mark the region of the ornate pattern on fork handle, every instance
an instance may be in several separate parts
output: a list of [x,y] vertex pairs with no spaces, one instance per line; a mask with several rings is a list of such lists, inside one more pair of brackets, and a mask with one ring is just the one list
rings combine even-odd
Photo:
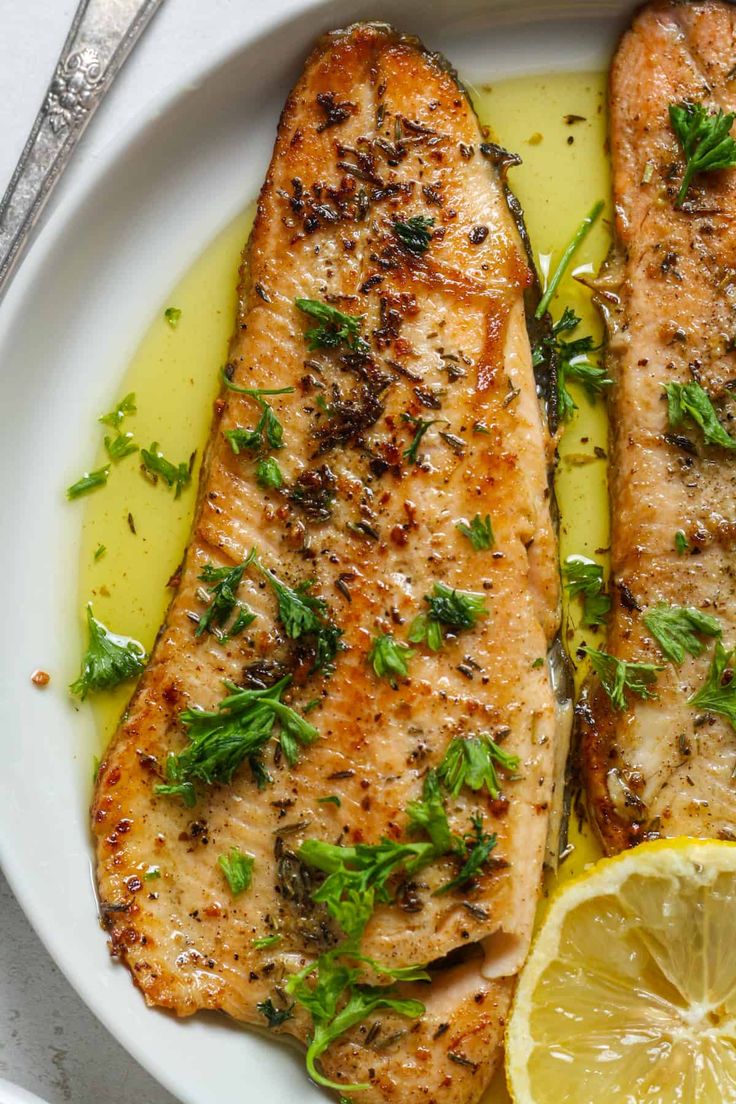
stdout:
[[0,299],[9,282],[29,237],[55,184],[69,160],[84,129],[143,31],[163,0],[81,0],[48,90],[11,181],[0,203]]

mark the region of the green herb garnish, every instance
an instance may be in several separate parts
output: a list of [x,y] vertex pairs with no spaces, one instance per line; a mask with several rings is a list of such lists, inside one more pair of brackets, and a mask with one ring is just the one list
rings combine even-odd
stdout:
[[[238,600],[237,591],[246,570],[255,557],[251,554],[242,563],[232,567],[215,567],[210,563],[206,564],[198,578],[205,583],[213,584],[208,593],[201,596],[209,602],[206,611],[201,615],[194,634],[197,638],[207,631],[214,634],[223,642],[240,633],[256,619],[256,615],[243,603]],[[235,620],[228,633],[222,632],[222,627],[236,607],[238,612]]]
[[539,303],[535,312],[535,318],[541,319],[547,310],[575,253],[586,237],[597,220],[604,208],[604,203],[601,199],[594,206],[589,213],[582,221],[563,253],[559,263],[549,282],[546,290]]
[[94,561],[97,562],[104,556],[107,550],[105,544],[99,544],[94,553],[93,556]]
[[404,248],[409,252],[417,256],[424,254],[428,249],[432,236],[432,229],[436,219],[420,215],[411,217],[404,221],[395,220],[393,224],[394,233]]
[[693,179],[698,173],[731,168],[736,165],[736,142],[730,135],[736,116],[732,113],[725,114],[720,108],[714,112],[708,112],[703,104],[684,101],[678,104],[669,104],[669,114],[671,125],[685,156],[685,170],[675,203],[676,208],[682,206]]
[[164,312],[164,317],[169,326],[173,329],[176,329],[182,314],[182,310],[180,308],[172,307],[167,307]]
[[153,484],[157,483],[159,475],[169,487],[175,487],[175,498],[179,497],[182,491],[191,481],[191,472],[189,464],[182,462],[176,466],[168,460],[160,453],[158,442],[153,442],[149,449],[141,449],[142,468],[150,477]]
[[70,692],[84,700],[89,692],[113,687],[141,673],[146,661],[146,652],[142,645],[132,638],[112,633],[103,623],[94,617],[91,602],[87,607],[88,643],[79,676],[70,686]]
[[293,1005],[282,1009],[277,1009],[273,1004],[271,998],[267,998],[264,1002],[259,1002],[256,1006],[258,1011],[264,1016],[267,1021],[269,1028],[281,1026],[285,1022],[293,1018]]
[[308,745],[318,738],[318,731],[280,699],[292,677],[286,676],[271,687],[258,690],[244,690],[225,679],[224,684],[230,692],[212,711],[191,708],[181,713],[178,720],[186,727],[189,744],[182,752],[169,754],[166,764],[167,783],[155,786],[156,793],[181,796],[189,806],[197,800],[193,782],[199,780],[209,785],[216,783],[229,784],[240,765],[247,759],[256,778],[262,767],[259,754],[271,738],[274,724],[279,722],[281,748],[286,761],[293,766],[298,759],[299,745]]
[[697,634],[720,638],[722,630],[718,619],[692,607],[671,606],[661,602],[643,615],[643,621],[656,640],[663,654],[676,665],[682,664],[686,653],[698,657],[705,649],[705,645]]
[[408,662],[414,654],[414,650],[407,645],[395,640],[392,634],[382,634],[374,638],[371,648],[367,656],[367,661],[371,664],[376,675],[389,680],[395,689],[397,685],[397,678],[404,678],[408,676]]
[[518,771],[519,761],[517,756],[507,753],[485,732],[472,737],[456,737],[451,740],[444,757],[437,770],[438,778],[452,796],[457,797],[464,785],[477,792],[485,787],[491,798],[497,799],[501,792],[496,766],[512,773]]
[[367,352],[369,347],[367,343],[359,333],[364,316],[354,316],[347,314],[328,304],[317,300],[300,298],[295,300],[295,305],[300,311],[317,320],[319,325],[307,330],[305,336],[310,351],[321,349],[332,349],[344,344],[352,351]]
[[604,584],[602,567],[594,561],[580,555],[568,556],[562,567],[563,574],[570,598],[582,596],[583,602],[582,624],[588,627],[596,627],[604,622],[611,608],[611,598],[603,592]]
[[683,555],[687,553],[689,549],[687,538],[685,533],[682,529],[675,532],[674,543],[675,549],[678,555]]
[[149,866],[147,870],[143,874],[143,879],[146,881],[156,880],[156,879],[160,878],[161,874],[160,868],[157,866]]
[[403,421],[412,425],[415,430],[415,435],[411,443],[407,448],[403,450],[403,456],[412,464],[418,464],[418,450],[424,436],[432,425],[436,423],[439,419],[424,419],[415,417],[407,413],[402,414]]
[[86,472],[83,476],[68,488],[66,493],[69,500],[73,500],[99,487],[106,485],[109,475],[110,467],[107,465],[99,469],[90,472]]
[[425,777],[421,799],[409,802],[406,808],[407,815],[409,819],[408,830],[411,834],[424,833],[429,836],[435,851],[435,856],[451,852],[457,848],[458,838],[451,832],[443,798],[440,789],[438,771],[430,770]]
[[613,383],[605,368],[590,359],[590,354],[598,349],[590,335],[570,340],[563,340],[561,334],[574,332],[581,320],[571,308],[566,308],[561,317],[552,327],[552,334],[539,342],[533,349],[533,363],[535,367],[548,360],[556,362],[557,398],[557,410],[560,421],[568,422],[578,407],[566,385],[570,381],[580,384],[585,390],[591,402]]
[[428,607],[428,612],[418,615],[410,626],[408,638],[411,643],[426,643],[431,650],[438,651],[442,648],[444,641],[443,625],[455,631],[459,631],[475,627],[478,619],[487,616],[486,600],[483,594],[453,589],[440,582],[435,582],[431,595],[426,595],[424,599]]
[[734,650],[727,651],[719,639],[715,646],[714,656],[709,669],[706,681],[702,688],[689,699],[689,704],[726,717],[736,730],[736,680],[733,667]]
[[282,939],[281,934],[275,933],[270,935],[253,939],[251,942],[252,946],[256,949],[265,949],[277,945]]
[[736,439],[730,436],[721,424],[711,400],[700,384],[695,381],[691,381],[685,384],[669,383],[663,385],[668,400],[668,417],[671,427],[678,428],[687,416],[701,428],[706,443],[723,447],[730,450],[736,449]]
[[342,803],[340,797],[337,795],[326,795],[328,796],[321,797],[317,799],[318,803],[323,804],[329,804],[333,805],[338,808],[340,808]]
[[283,486],[284,478],[278,463],[274,457],[265,457],[257,460],[256,465],[256,478],[259,485],[266,489],[279,489]]
[[462,535],[468,539],[476,551],[482,551],[491,549],[495,542],[490,515],[486,514],[484,519],[478,512],[469,523],[463,520],[456,522],[455,527]]
[[136,400],[135,393],[130,393],[120,400],[112,411],[99,417],[98,421],[103,424],[108,425],[115,429],[117,429],[126,416],[137,414]]
[[228,883],[232,896],[236,897],[249,888],[251,884],[254,865],[254,857],[241,851],[234,845],[227,854],[220,855],[217,861]]
[[315,582],[308,580],[292,588],[280,580],[273,571],[257,565],[270,584],[277,598],[279,618],[289,638],[298,639],[304,636],[312,636],[315,646],[315,660],[314,669],[331,669],[340,646],[341,631],[329,616],[329,607],[323,599],[309,593]]
[[413,1019],[423,1015],[424,1005],[417,1000],[397,997],[392,987],[371,986],[358,983],[359,969],[348,966],[334,950],[323,955],[288,980],[286,987],[289,992],[311,1015],[313,1028],[306,1055],[306,1066],[309,1074],[316,1083],[340,1092],[367,1089],[369,1084],[347,1085],[330,1081],[316,1068],[316,1062],[334,1041],[377,1009],[388,1009]]
[[645,700],[655,698],[656,694],[649,688],[656,682],[657,673],[665,669],[662,665],[631,663],[590,647],[584,647],[580,650],[589,657],[592,666],[598,676],[602,686],[615,709],[622,710],[626,709],[625,691],[629,691]]
[[107,453],[111,461],[118,462],[124,458],[138,451],[138,446],[132,442],[133,435],[131,431],[124,434],[118,433],[116,437],[112,438],[106,435],[104,439],[104,445]]
[[497,838],[495,834],[486,834],[483,830],[483,820],[481,816],[473,816],[472,821],[472,831],[464,836],[465,854],[465,859],[457,876],[449,882],[434,891],[434,895],[439,896],[461,887],[473,880],[487,862],[497,843]]

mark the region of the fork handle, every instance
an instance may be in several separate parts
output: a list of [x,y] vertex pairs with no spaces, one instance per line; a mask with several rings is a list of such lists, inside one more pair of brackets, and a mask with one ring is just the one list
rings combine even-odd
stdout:
[[7,287],[21,257],[23,250],[53,188],[67,164],[84,130],[138,39],[163,0],[81,0],[49,86],[17,166],[0,204],[0,299]]

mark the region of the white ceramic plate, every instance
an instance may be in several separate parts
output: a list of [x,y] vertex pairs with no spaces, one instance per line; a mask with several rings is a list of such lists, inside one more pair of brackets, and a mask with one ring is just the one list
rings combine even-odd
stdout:
[[[304,0],[271,1],[267,30],[261,10],[258,37],[247,31],[248,18],[238,15],[227,49],[194,51],[176,58],[179,93],[165,105],[154,103],[132,132],[116,134],[80,187],[68,194],[33,250],[0,311],[0,470],[5,538],[0,544],[0,575],[6,582],[0,661],[0,860],[23,907],[53,957],[88,1005],[124,1046],[157,1078],[187,1104],[222,1104],[225,1100],[317,1103],[325,1098],[304,1076],[301,1056],[215,1017],[203,1014],[185,1022],[146,1009],[127,972],[111,962],[97,921],[87,821],[91,737],[88,714],[74,712],[63,687],[78,661],[74,634],[80,513],[66,507],[60,492],[64,474],[82,469],[96,442],[95,416],[105,406],[157,304],[213,236],[255,195],[267,165],[280,106],[315,35],[358,18],[386,18],[444,52],[466,79],[479,81],[543,70],[602,67],[607,63],[621,23],[634,6],[631,0]],[[38,666],[60,674],[44,694],[31,687],[29,674]],[[220,19],[229,12],[235,23],[234,6],[220,4]]]

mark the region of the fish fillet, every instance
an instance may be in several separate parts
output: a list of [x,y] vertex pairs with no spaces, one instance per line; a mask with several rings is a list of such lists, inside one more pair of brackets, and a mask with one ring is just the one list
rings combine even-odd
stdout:
[[[359,25],[321,40],[287,102],[242,270],[241,306],[226,373],[237,387],[295,390],[268,398],[283,428],[283,448],[275,451],[285,482],[280,490],[259,487],[248,449],[235,454],[224,434],[256,423],[263,407],[228,387],[217,402],[192,532],[175,595],[145,671],[101,768],[92,810],[102,915],[114,953],[126,964],[148,1003],[186,1015],[208,1008],[265,1027],[260,1001],[282,1006],[285,979],[334,944],[339,932],[309,894],[314,875],[296,855],[305,838],[352,844],[404,838],[407,803],[420,797],[426,772],[441,760],[451,738],[483,730],[495,735],[521,763],[499,799],[465,789],[447,805],[452,828],[462,833],[475,812],[498,837],[494,860],[469,887],[435,897],[432,890],[458,873],[452,859],[442,858],[376,910],[363,939],[364,952],[393,967],[432,962],[433,981],[402,986],[427,1006],[416,1022],[394,1013],[374,1015],[336,1041],[322,1058],[322,1071],[340,1082],[369,1081],[363,1101],[477,1101],[495,1066],[514,979],[527,950],[539,888],[553,785],[554,744],[560,711],[544,659],[558,629],[558,579],[548,480],[550,445],[531,364],[524,308],[535,282],[520,233],[510,212],[496,149],[488,147],[465,95],[443,62],[383,25]],[[290,769],[274,740],[264,756],[272,782],[260,791],[245,763],[229,785],[202,787],[195,809],[155,792],[169,754],[188,745],[178,715],[188,707],[214,708],[224,695],[223,680],[258,687],[286,671],[293,676],[285,701],[307,715],[320,734]],[[257,616],[245,632],[226,642],[195,629],[206,608],[199,578],[205,566],[240,564],[254,547],[263,565],[292,587],[311,580],[343,634],[333,674],[319,674],[278,624],[274,594],[258,570],[247,570],[237,594]],[[366,659],[375,634],[392,632],[401,641],[436,581],[485,595],[488,614],[469,630],[448,635],[440,652],[416,644],[407,679],[378,679]],[[360,319],[367,352],[307,347],[309,320],[294,306],[298,297],[328,303]],[[216,860],[234,846],[256,858],[251,889],[232,900]],[[402,246],[394,223],[419,216],[435,220],[425,254]],[[479,514],[492,517],[495,546],[477,552],[455,524]],[[307,1038],[310,1020],[298,1006],[277,1032]],[[419,418],[435,419],[410,457]],[[277,946],[254,948],[253,940],[277,933]],[[152,865],[161,872],[153,882],[142,877]]]
[[[695,607],[720,619],[726,645],[735,641],[734,560],[736,500],[733,457],[725,449],[704,444],[702,433],[691,423],[676,432],[669,426],[663,383],[698,381],[710,396],[726,429],[733,432],[734,334],[736,173],[727,170],[697,176],[680,211],[674,205],[685,165],[668,117],[669,104],[688,100],[732,112],[736,107],[736,7],[714,0],[697,3],[653,3],[642,10],[623,39],[614,60],[609,87],[615,211],[615,245],[602,299],[608,316],[608,363],[616,384],[611,394],[612,612],[606,649],[627,662],[666,662],[641,617],[656,603]],[[599,686],[592,684],[581,708],[581,761],[590,810],[607,851],[617,851],[648,838],[680,834],[736,839],[736,738],[728,720],[689,706],[686,700],[704,684],[713,652],[712,640],[700,657],[687,656],[680,668],[668,663],[657,679],[656,700],[641,701],[630,694],[626,711],[616,712]],[[674,541],[678,530],[686,536],[687,552],[679,556]]]

